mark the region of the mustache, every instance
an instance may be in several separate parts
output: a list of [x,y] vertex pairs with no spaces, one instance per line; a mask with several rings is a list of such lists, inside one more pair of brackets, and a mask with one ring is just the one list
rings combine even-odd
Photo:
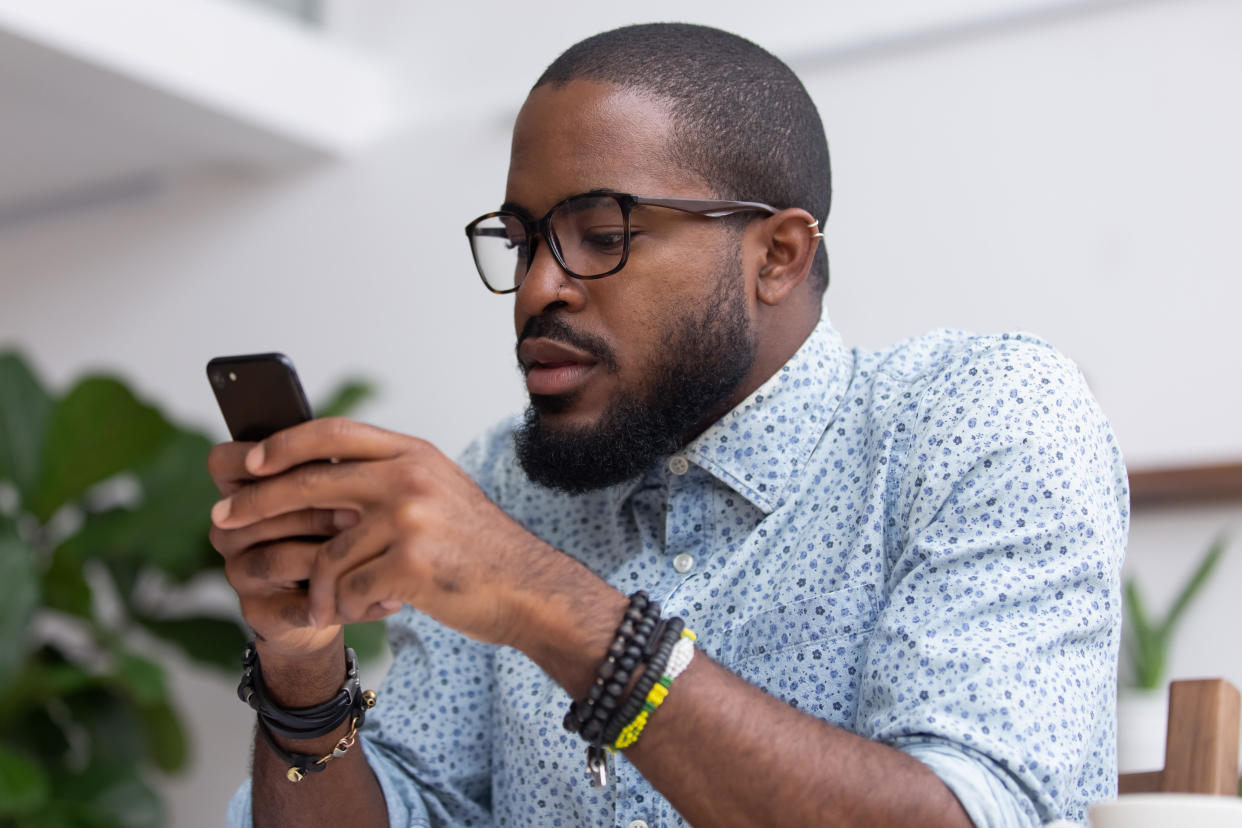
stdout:
[[618,369],[615,353],[605,340],[592,334],[575,330],[560,316],[548,316],[542,315],[529,318],[518,337],[514,352],[528,338],[544,338],[577,348],[595,357],[602,366],[613,373]]

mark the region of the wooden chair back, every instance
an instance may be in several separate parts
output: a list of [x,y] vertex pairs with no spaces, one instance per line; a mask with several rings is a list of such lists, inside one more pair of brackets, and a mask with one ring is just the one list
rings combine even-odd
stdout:
[[1164,767],[1162,771],[1120,774],[1119,794],[1157,792],[1238,795],[1238,759],[1242,704],[1238,689],[1225,679],[1174,680],[1169,686],[1169,708]]

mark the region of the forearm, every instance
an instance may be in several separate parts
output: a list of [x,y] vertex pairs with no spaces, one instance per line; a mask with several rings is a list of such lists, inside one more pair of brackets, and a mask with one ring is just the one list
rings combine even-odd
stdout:
[[[252,811],[255,828],[296,824],[331,824],[381,828],[389,823],[381,788],[359,745],[355,744],[345,755],[329,761],[323,771],[306,773],[301,782],[291,782],[287,776],[289,766],[272,751],[261,734],[256,731],[252,780]],[[283,707],[301,707],[321,703],[339,691],[345,671],[344,644],[339,636],[332,645],[316,655],[294,659],[285,659],[258,646],[264,681],[273,701]],[[330,754],[338,741],[348,733],[351,724],[347,721],[331,734],[309,740],[292,740],[274,736],[282,750],[318,756]]]
[[797,710],[754,687],[699,653],[654,715],[638,743],[624,754],[693,826],[778,825],[970,826],[971,822],[950,789],[922,763],[900,751],[833,726]]
[[[971,826],[970,820],[951,790],[923,764],[907,754],[833,726],[800,711],[750,685],[700,652],[672,687],[663,705],[653,714],[638,743],[623,754],[692,825],[876,825]],[[626,608],[626,597],[597,579],[577,583],[573,590],[555,593],[530,622],[522,649],[575,698],[583,696]]]

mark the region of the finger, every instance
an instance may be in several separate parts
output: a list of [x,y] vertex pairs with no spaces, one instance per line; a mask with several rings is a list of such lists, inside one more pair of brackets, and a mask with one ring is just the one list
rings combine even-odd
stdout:
[[250,473],[262,476],[277,474],[300,465],[318,460],[375,460],[391,458],[407,450],[415,439],[369,425],[342,418],[327,418],[308,422],[280,431],[254,446],[246,458],[245,466]]
[[340,623],[355,623],[380,619],[398,612],[404,605],[398,593],[399,580],[392,571],[393,565],[390,557],[381,555],[341,574],[337,580],[336,603],[336,616]]
[[375,475],[362,473],[359,464],[351,463],[338,464],[316,463],[297,468],[280,475],[260,480],[242,487],[228,497],[216,503],[212,510],[213,523],[220,528],[235,529],[282,515],[307,509],[349,510],[357,513],[383,495],[383,487]]
[[339,575],[384,554],[392,541],[392,533],[382,521],[369,521],[349,530],[342,532],[320,546],[309,576],[310,611],[315,624],[325,626],[340,623],[336,613],[337,583]]
[[230,442],[215,445],[209,452],[207,464],[209,473],[222,495],[228,496],[255,478],[246,468],[244,459],[255,444],[247,442]]
[[274,591],[297,590],[304,593],[301,583],[309,578],[319,545],[311,542],[287,541],[251,547],[226,561],[225,566],[226,578],[235,591],[241,594],[269,594]]
[[[356,524],[357,513],[345,510],[304,509],[257,522],[238,529],[221,529],[213,526],[213,544],[226,558],[239,553],[252,546],[276,540],[300,538],[313,538],[318,542]],[[227,547],[227,551],[214,543],[217,536]]]

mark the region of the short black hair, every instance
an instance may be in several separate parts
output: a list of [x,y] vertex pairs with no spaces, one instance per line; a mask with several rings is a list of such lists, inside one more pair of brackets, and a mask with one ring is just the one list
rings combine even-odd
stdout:
[[[831,175],[828,149],[821,118],[803,84],[786,64],[762,48],[742,37],[706,26],[680,23],[654,23],[628,26],[595,35],[569,48],[544,71],[532,90],[548,84],[559,86],[577,79],[605,82],[642,91],[668,102],[678,132],[670,149],[677,164],[702,178],[722,199],[762,201],[779,208],[800,207],[825,224],[831,203]],[[811,283],[822,293],[828,282],[828,259],[821,243],[810,272]]]

